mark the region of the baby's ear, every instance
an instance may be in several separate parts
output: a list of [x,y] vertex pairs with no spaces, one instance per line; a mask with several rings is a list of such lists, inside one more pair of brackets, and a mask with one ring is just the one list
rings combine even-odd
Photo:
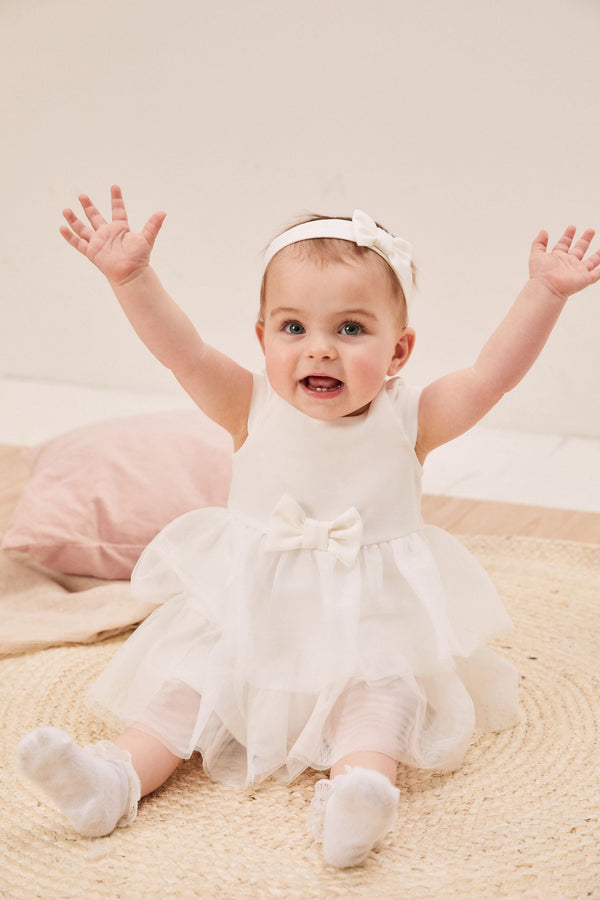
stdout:
[[258,321],[255,326],[255,332],[259,342],[264,355],[265,350],[264,339],[264,324]]
[[396,345],[394,355],[392,359],[386,375],[395,375],[401,370],[408,360],[414,348],[416,336],[414,329],[410,328],[405,328]]

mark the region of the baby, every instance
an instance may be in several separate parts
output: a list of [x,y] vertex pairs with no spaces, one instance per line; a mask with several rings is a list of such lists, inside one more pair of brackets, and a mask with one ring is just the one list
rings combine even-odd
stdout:
[[521,380],[538,356],[570,295],[600,280],[600,250],[586,257],[594,232],[588,229],[574,244],[575,228],[568,228],[550,252],[546,232],[539,233],[531,249],[529,281],[472,366],[438,379],[420,391],[407,385],[398,375],[410,357],[416,336],[407,319],[414,280],[411,247],[357,210],[351,219],[316,217],[285,230],[267,248],[257,330],[267,373],[255,375],[203,342],[192,323],[168,295],[149,263],[165,213],[153,214],[140,233],[131,233],[120,189],[112,187],[112,221],[106,221],[87,196],[80,197],[89,225],[67,209],[63,236],[104,274],[139,337],[207,415],[231,433],[236,453],[228,509],[198,509],[170,523],[144,551],[132,576],[132,590],[160,605],[121,648],[91,690],[88,701],[118,717],[124,730],[113,740],[82,749],[57,728],[36,729],[21,742],[18,755],[23,772],[46,791],[81,835],[100,836],[134,821],[139,799],[163,784],[183,758],[200,751],[206,772],[215,780],[245,788],[273,776],[287,783],[307,768],[330,773],[317,783],[308,822],[328,864],[343,868],[361,863],[392,828],[398,810],[397,764],[449,771],[459,766],[475,729],[496,730],[513,726],[519,718],[515,668],[485,645],[512,625],[484,569],[457,540],[421,520],[420,503],[421,468],[430,451],[468,430]]

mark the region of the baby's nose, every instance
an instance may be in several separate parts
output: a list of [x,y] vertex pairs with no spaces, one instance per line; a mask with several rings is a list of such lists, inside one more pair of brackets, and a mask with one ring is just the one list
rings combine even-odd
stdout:
[[335,348],[334,342],[329,336],[322,334],[314,334],[308,344],[306,349],[308,358],[331,359],[337,355]]

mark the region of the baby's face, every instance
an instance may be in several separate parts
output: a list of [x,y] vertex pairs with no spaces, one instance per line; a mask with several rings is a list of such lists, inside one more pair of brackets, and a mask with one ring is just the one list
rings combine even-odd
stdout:
[[314,418],[330,420],[344,416],[357,415],[365,411],[384,383],[386,375],[395,375],[408,359],[414,343],[414,332],[403,325],[401,311],[385,273],[376,260],[321,263],[295,257],[283,250],[272,262],[268,277],[263,324],[257,325],[257,332],[265,357],[267,375],[275,392],[299,410]]

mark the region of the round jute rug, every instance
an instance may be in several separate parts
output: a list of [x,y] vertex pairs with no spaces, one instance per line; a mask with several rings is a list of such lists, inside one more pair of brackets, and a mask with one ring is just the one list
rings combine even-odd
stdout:
[[250,795],[209,783],[197,758],[186,763],[159,792],[143,802],[134,825],[97,840],[81,839],[17,774],[14,759],[17,742],[29,729],[46,723],[62,727],[83,742],[112,736],[81,705],[81,695],[112,655],[122,638],[94,645],[62,647],[0,661],[1,758],[0,896],[17,900],[76,898],[240,898],[402,898],[558,898],[565,900],[600,897],[599,814],[600,734],[600,546],[520,538],[479,537],[464,539],[490,572],[515,622],[515,634],[496,645],[515,662],[521,674],[522,722],[510,732],[475,737],[462,768],[451,776],[402,770],[397,781],[402,793],[399,822],[382,847],[361,868],[339,871],[326,867],[304,824],[317,773],[306,774],[289,787],[270,782]]

